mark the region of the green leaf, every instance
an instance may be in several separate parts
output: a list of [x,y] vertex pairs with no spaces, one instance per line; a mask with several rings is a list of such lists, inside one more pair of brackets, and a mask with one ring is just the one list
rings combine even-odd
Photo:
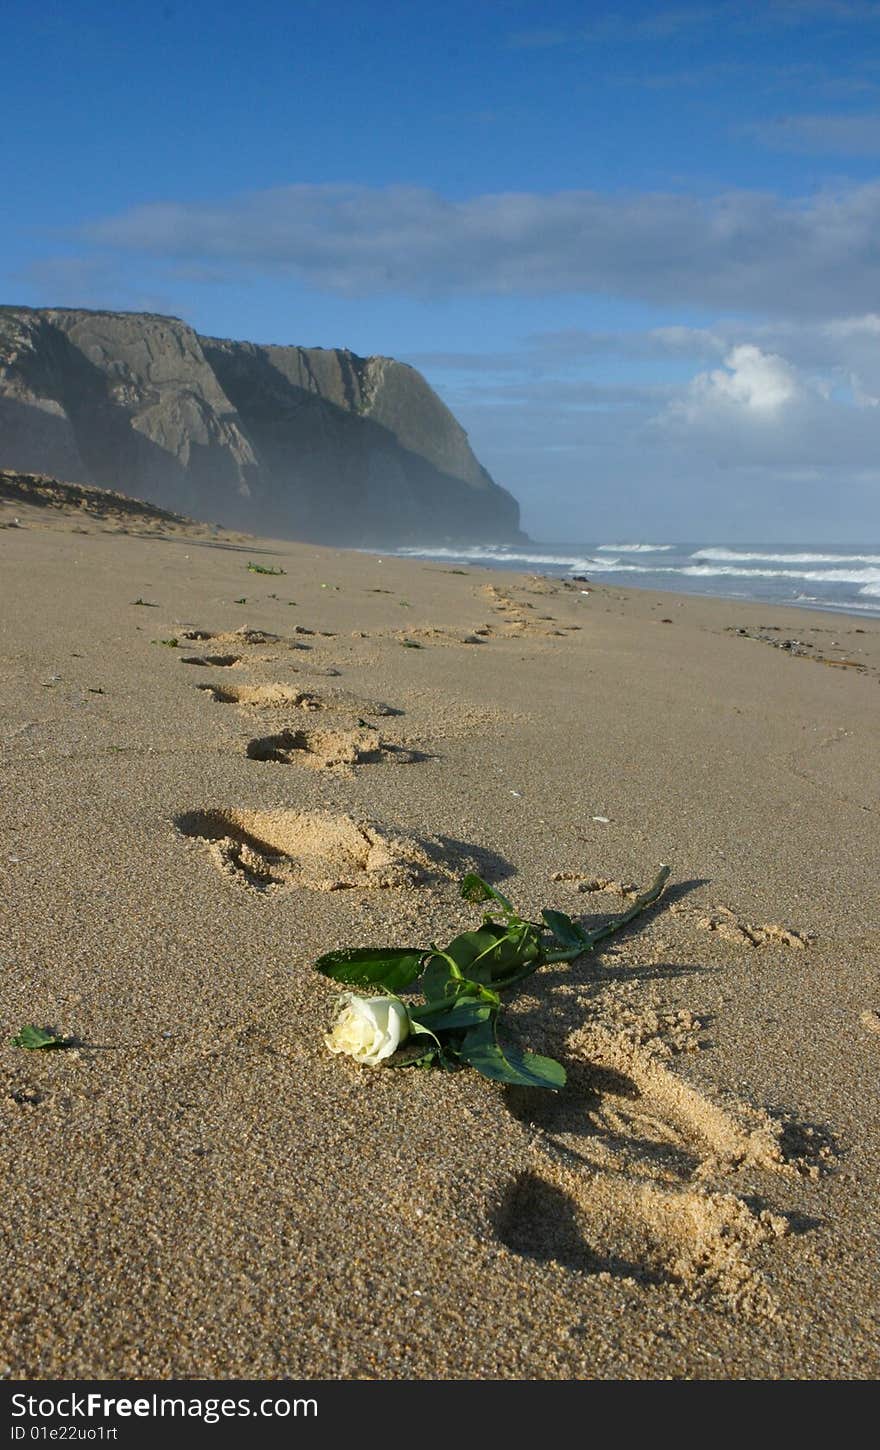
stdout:
[[449,997],[449,989],[452,983],[456,981],[449,965],[442,956],[435,953],[429,957],[420,985],[421,990],[429,1002],[439,1002],[445,1004]]
[[382,986],[392,992],[406,988],[418,978],[422,969],[423,949],[358,948],[337,950],[324,955],[315,963],[317,970],[333,980],[352,985],[371,985]]
[[282,568],[269,567],[251,562],[249,562],[246,569],[257,574],[276,576],[285,574],[286,571]]
[[463,934],[455,939],[446,949],[469,979],[488,984],[496,982],[536,960],[540,949],[537,933],[529,924],[511,926],[505,930],[490,922],[477,931]]
[[447,1004],[441,1001],[430,1002],[423,1007],[409,1008],[410,1022],[429,1028],[432,1033],[448,1030],[463,1030],[489,1020],[495,1008],[489,1003],[470,997],[461,996]]
[[499,904],[510,917],[517,917],[517,913],[508,899],[475,873],[468,873],[462,880],[460,887],[460,894],[466,900],[473,903],[477,903],[488,900],[492,900]]
[[542,917],[547,926],[564,948],[578,948],[585,950],[588,943],[587,935],[567,914],[545,908],[542,912]]
[[12,1045],[31,1050],[57,1048],[64,1048],[69,1044],[62,1038],[48,1030],[31,1025],[23,1027],[17,1035],[11,1039]]
[[[452,958],[465,976],[469,974],[478,960],[496,952],[502,938],[488,927],[470,932],[465,932],[454,938],[445,949],[448,956]],[[487,962],[487,970],[491,970]]]
[[469,1031],[458,1048],[458,1055],[483,1075],[492,1080],[512,1085],[558,1090],[566,1084],[566,1072],[562,1065],[555,1060],[527,1051],[522,1051],[509,1045],[501,1047],[495,1038],[495,1021],[487,1021]]

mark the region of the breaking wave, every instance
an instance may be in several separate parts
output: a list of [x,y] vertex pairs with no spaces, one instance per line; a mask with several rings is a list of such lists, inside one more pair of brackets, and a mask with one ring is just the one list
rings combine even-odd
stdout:
[[438,559],[470,560],[509,565],[541,565],[574,572],[584,572],[589,569],[612,567],[612,561],[586,556],[549,553],[520,552],[502,547],[474,545],[457,548],[447,547],[427,548],[408,546],[393,551],[399,556],[427,557]]
[[826,553],[791,553],[787,552],[769,553],[748,550],[744,549],[740,550],[714,546],[697,550],[690,556],[696,560],[776,562],[786,564],[809,563],[857,563],[880,564],[880,555],[852,553],[832,550]]
[[675,546],[671,544],[662,544],[624,543],[622,544],[602,544],[597,546],[597,552],[628,553],[635,552],[658,553],[671,551]]

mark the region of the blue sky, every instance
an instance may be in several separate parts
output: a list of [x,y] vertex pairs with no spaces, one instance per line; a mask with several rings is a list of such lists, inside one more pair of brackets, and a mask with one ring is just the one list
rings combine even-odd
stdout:
[[381,3],[253,3],[230,12],[201,0],[137,6],[79,0],[38,6],[8,0],[0,20],[6,122],[1,152],[7,215],[0,233],[0,301],[172,312],[207,334],[389,354],[417,365],[467,428],[477,457],[522,501],[524,526],[536,537],[850,541],[880,538],[880,4],[862,0],[765,0],[760,4]]

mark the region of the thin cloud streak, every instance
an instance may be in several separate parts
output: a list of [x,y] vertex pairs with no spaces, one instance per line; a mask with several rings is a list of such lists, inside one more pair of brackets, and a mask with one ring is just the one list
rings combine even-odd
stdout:
[[858,115],[808,114],[783,116],[770,121],[757,123],[740,128],[742,133],[771,149],[817,155],[880,156],[880,113]]
[[165,260],[295,278],[317,288],[348,297],[394,295],[426,299],[456,295],[601,294],[675,307],[696,306],[745,313],[822,316],[864,311],[875,305],[880,225],[880,182],[790,200],[761,192],[732,191],[707,199],[669,193],[605,193],[581,191],[484,194],[465,200],[450,200],[426,188],[347,185],[294,185],[241,195],[214,204],[152,203],[88,224],[77,233],[81,241]]

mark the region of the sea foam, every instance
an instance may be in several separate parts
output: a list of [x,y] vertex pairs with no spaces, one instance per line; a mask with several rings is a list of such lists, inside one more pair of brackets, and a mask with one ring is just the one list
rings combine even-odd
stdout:
[[785,564],[804,563],[857,563],[880,564],[880,555],[870,554],[857,554],[831,550],[826,553],[792,553],[788,552],[770,553],[713,546],[696,550],[690,557],[696,560],[776,562]]

